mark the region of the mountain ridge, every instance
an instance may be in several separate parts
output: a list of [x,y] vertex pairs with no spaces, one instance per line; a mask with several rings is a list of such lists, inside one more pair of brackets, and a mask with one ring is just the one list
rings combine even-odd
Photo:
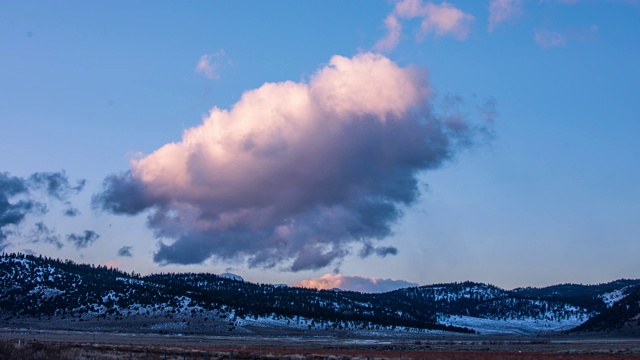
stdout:
[[473,282],[427,285],[400,289],[383,293],[363,293],[348,291],[319,290],[268,284],[255,284],[232,277],[206,273],[153,274],[144,276],[111,268],[22,254],[1,254],[0,259],[0,314],[5,322],[28,319],[64,320],[65,326],[76,326],[82,322],[112,321],[114,329],[124,322],[137,331],[156,331],[189,332],[200,326],[203,332],[237,332],[249,334],[264,329],[319,331],[337,331],[344,330],[365,332],[394,331],[531,334],[572,329],[601,314],[631,294],[640,284],[640,280],[623,279],[604,284],[592,285],[561,284],[543,288],[521,288],[506,290],[493,285]]
[[632,286],[629,293],[618,301],[614,303],[606,310],[573,329],[572,332],[604,332],[633,335],[637,336],[640,335],[640,285]]

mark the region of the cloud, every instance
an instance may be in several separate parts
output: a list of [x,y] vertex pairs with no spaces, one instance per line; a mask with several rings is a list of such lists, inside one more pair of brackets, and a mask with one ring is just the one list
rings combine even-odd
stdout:
[[121,257],[131,257],[133,256],[131,252],[132,246],[123,246],[118,250],[117,255]]
[[131,215],[147,212],[147,223],[160,241],[153,260],[159,263],[193,264],[208,260],[245,261],[252,267],[274,267],[294,271],[323,268],[342,259],[355,248],[374,248],[362,251],[361,255],[393,255],[398,251],[391,247],[376,248],[372,244],[388,237],[405,208],[415,202],[419,195],[418,173],[438,167],[471,142],[476,133],[472,126],[452,127],[431,110],[426,71],[415,68],[402,68],[382,55],[363,53],[350,58],[335,56],[306,82],[267,83],[259,88],[246,92],[230,110],[213,108],[202,125],[186,130],[180,142],[167,144],[146,157],[132,161],[130,171],[108,176],[104,181],[102,191],[94,195],[92,202],[95,208],[116,214]]
[[21,224],[27,215],[32,214],[43,214],[48,211],[45,203],[33,199],[33,192],[44,192],[44,195],[61,201],[67,198],[72,194],[78,193],[84,186],[84,180],[79,180],[75,186],[71,185],[66,175],[63,170],[62,172],[41,172],[35,173],[27,178],[13,176],[6,172],[0,173],[0,251],[8,246],[7,238],[14,233],[15,227]]
[[497,100],[493,97],[488,97],[482,104],[478,106],[478,111],[480,116],[488,123],[493,123],[498,116],[497,105]]
[[31,232],[29,238],[32,243],[37,243],[42,242],[54,245],[57,249],[61,249],[63,247],[63,243],[60,241],[60,237],[54,230],[50,229],[42,222],[37,222]]
[[313,288],[321,290],[327,290],[337,288],[342,290],[355,291],[366,293],[381,293],[396,290],[402,288],[419,286],[418,284],[401,280],[369,278],[358,276],[347,276],[340,274],[335,275],[327,274],[319,278],[308,279],[292,284],[292,286],[308,288]]
[[374,254],[381,257],[385,257],[388,255],[397,255],[398,251],[395,247],[391,246],[383,247],[375,247],[368,243],[364,243],[359,253],[360,257],[365,258],[369,256]]
[[523,12],[523,0],[492,0],[489,5],[489,22],[488,29],[490,32],[494,30],[497,25],[501,23],[517,17],[521,16]]
[[26,248],[25,248],[21,250],[23,251],[22,252],[29,255],[33,255],[34,256],[38,254],[34,251],[30,249]]
[[595,24],[587,27],[574,27],[570,28],[564,32],[565,37],[573,41],[585,42],[592,41],[598,38],[599,27]]
[[0,173],[0,251],[7,247],[6,240],[11,233],[9,229],[10,225],[16,225],[23,221],[24,217],[32,210],[34,202],[22,200],[14,202],[10,202],[11,198],[28,192],[24,179],[14,177],[7,173]]
[[86,230],[81,234],[71,234],[67,235],[67,241],[72,242],[78,251],[79,250],[87,247],[95,242],[100,236],[100,235],[91,230]]
[[554,31],[543,29],[534,30],[534,41],[544,48],[548,48],[564,46],[570,41],[587,42],[595,40],[598,38],[599,27],[595,24],[587,27],[572,27],[559,31]]
[[118,269],[118,267],[122,264],[118,261],[113,260],[111,261],[106,262],[105,266],[110,269]]
[[391,14],[386,17],[384,23],[386,30],[386,35],[374,45],[374,50],[386,52],[393,50],[397,45],[400,39],[402,31],[402,25],[400,20],[406,20],[416,18],[421,19],[420,29],[416,35],[418,40],[422,40],[426,36],[432,34],[436,36],[452,36],[458,40],[462,40],[466,39],[471,30],[470,26],[474,19],[473,15],[467,14],[448,3],[444,1],[439,5],[429,2],[423,4],[421,0],[403,0],[396,3]]
[[86,181],[85,179],[78,180],[76,185],[72,186],[69,181],[69,180],[64,171],[60,172],[40,172],[32,174],[29,178],[28,181],[31,187],[38,188],[45,190],[49,196],[53,197],[59,200],[67,199],[71,194],[78,194],[84,188]]
[[562,34],[558,32],[546,30],[542,29],[543,30],[536,30],[534,33],[534,38],[535,42],[544,48],[550,48],[555,47],[562,46],[566,45],[566,37]]
[[466,14],[446,2],[442,2],[439,6],[432,3],[427,3],[425,10],[425,17],[422,19],[421,28],[422,33],[434,33],[439,36],[451,35],[460,40],[465,40],[470,31],[470,24],[474,19],[473,15]]
[[220,74],[219,72],[221,67],[228,63],[228,61],[226,58],[226,54],[224,50],[221,50],[215,53],[202,55],[199,60],[195,68],[196,72],[201,73],[207,78],[212,80],[216,80],[220,78]]
[[69,217],[75,217],[79,215],[80,213],[80,211],[76,208],[70,206],[63,211],[63,215]]
[[387,31],[386,35],[375,44],[374,48],[379,51],[387,52],[392,50],[396,47],[399,42],[400,38],[402,34],[402,26],[398,18],[393,14],[389,14],[385,19],[384,24]]

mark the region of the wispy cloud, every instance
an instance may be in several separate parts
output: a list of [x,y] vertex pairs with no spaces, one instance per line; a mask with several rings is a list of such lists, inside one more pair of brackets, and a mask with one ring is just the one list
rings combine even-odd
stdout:
[[95,242],[95,241],[101,236],[95,232],[91,230],[86,230],[80,234],[74,234],[74,233],[67,235],[67,241],[72,242],[75,247],[78,250],[85,248],[89,246]]
[[596,40],[598,37],[599,30],[599,26],[595,25],[596,24],[586,27],[574,27],[570,28],[564,32],[566,38],[572,41],[585,42]]
[[471,24],[475,18],[471,15],[467,14],[450,4],[444,1],[438,5],[432,2],[422,3],[422,0],[403,0],[396,3],[392,12],[385,18],[384,23],[386,30],[386,35],[374,45],[374,49],[385,52],[393,50],[397,45],[400,40],[402,33],[402,25],[400,20],[417,18],[421,19],[420,28],[416,35],[417,40],[423,40],[427,35],[442,36],[452,36],[460,41],[466,39],[471,30]]
[[54,245],[57,249],[61,249],[63,247],[63,243],[60,241],[60,237],[54,230],[49,228],[42,222],[37,222],[31,232],[29,236],[30,242],[35,243],[43,242]]
[[399,42],[402,35],[402,26],[397,16],[393,14],[389,14],[384,20],[384,24],[387,32],[385,36],[377,42],[374,46],[375,50],[386,52],[393,50]]
[[7,247],[6,240],[11,233],[10,227],[18,224],[22,222],[26,215],[32,211],[35,205],[33,201],[29,200],[20,200],[11,202],[13,197],[29,192],[24,179],[12,176],[7,173],[0,173],[0,251]]
[[534,38],[535,42],[544,48],[550,48],[562,46],[566,46],[566,37],[562,34],[558,32],[544,29],[539,30],[534,30]]
[[79,215],[80,213],[80,211],[76,208],[67,204],[68,206],[67,208],[63,210],[63,215],[69,217],[75,217]]
[[73,194],[77,194],[82,191],[86,183],[85,179],[78,180],[76,184],[72,185],[64,171],[60,172],[40,172],[32,174],[27,181],[30,187],[43,189],[50,196],[60,200],[64,200]]
[[132,162],[132,170],[105,178],[103,191],[94,196],[93,206],[113,213],[133,215],[149,210],[148,224],[160,239],[173,239],[171,243],[160,242],[154,258],[158,263],[199,263],[211,257],[230,261],[247,260],[250,266],[272,267],[277,266],[293,271],[322,268],[343,258],[355,247],[365,249],[359,254],[385,256],[397,253],[394,247],[376,247],[372,244],[391,235],[392,225],[401,217],[403,208],[413,203],[419,195],[418,172],[436,168],[449,159],[474,136],[473,127],[452,127],[430,110],[428,85],[425,70],[401,67],[382,55],[363,53],[351,58],[335,56],[312,76],[309,82],[267,83],[257,89],[245,92],[240,100],[228,110],[213,108],[202,125],[185,131],[181,142],[167,144],[148,156]]
[[522,15],[523,11],[523,0],[492,0],[489,5],[489,22],[488,29],[490,32],[494,30],[497,25],[504,22],[518,17]]
[[131,257],[133,256],[131,251],[132,247],[133,246],[124,246],[120,248],[117,253],[117,256],[124,257]]
[[535,42],[544,48],[550,48],[564,46],[571,42],[587,42],[597,40],[600,26],[594,25],[586,27],[570,27],[561,31],[555,31],[544,29],[538,29],[534,31],[534,38]]
[[470,32],[470,24],[474,19],[473,15],[466,14],[460,10],[443,1],[439,6],[432,3],[427,3],[425,10],[425,16],[422,20],[421,25],[421,32],[424,34],[434,33],[439,36],[451,35],[460,40],[465,40]]
[[207,78],[212,80],[216,80],[220,78],[220,69],[229,63],[226,54],[224,50],[220,50],[214,53],[202,55],[199,60],[195,68],[196,72],[201,73]]
[[[0,251],[8,246],[8,237],[15,233],[15,227],[21,224],[29,214],[45,214],[48,210],[47,204],[34,195],[43,194],[47,198],[59,201],[63,201],[72,195],[80,192],[85,184],[85,180],[78,180],[76,184],[72,185],[64,171],[59,172],[37,172],[27,178],[17,177],[5,172],[0,174]],[[46,234],[42,234],[46,240]]]
[[347,276],[340,274],[327,274],[322,277],[302,280],[291,285],[294,286],[308,288],[313,288],[321,290],[327,290],[337,288],[342,290],[363,292],[364,293],[381,293],[396,290],[402,288],[419,286],[418,284],[401,280],[384,279],[376,278],[371,278],[359,276]]
[[116,269],[122,264],[120,263],[122,262],[113,260],[105,263],[105,266],[110,269]]

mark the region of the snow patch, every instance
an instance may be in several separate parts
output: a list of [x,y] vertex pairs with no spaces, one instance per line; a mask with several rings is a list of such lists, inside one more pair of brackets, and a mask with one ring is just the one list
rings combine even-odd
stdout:
[[55,288],[46,287],[38,285],[32,290],[27,294],[32,295],[40,293],[42,297],[46,299],[50,299],[51,298],[65,293],[66,292]]
[[449,325],[469,328],[483,334],[510,334],[527,335],[540,332],[568,330],[579,325],[585,321],[582,317],[576,316],[570,317],[566,319],[553,320],[528,318],[520,319],[502,319],[498,320],[479,318],[467,316],[439,314],[438,318],[438,322],[444,325]]
[[163,323],[160,323],[154,324],[150,326],[150,329],[155,330],[177,330],[186,328],[186,323],[184,322],[167,322]]
[[116,280],[119,281],[129,284],[145,285],[146,283],[145,281],[136,279],[129,278],[117,277]]
[[608,308],[610,308],[616,303],[625,297],[625,291],[629,288],[627,287],[623,287],[625,288],[615,290],[611,292],[602,294],[599,296]]

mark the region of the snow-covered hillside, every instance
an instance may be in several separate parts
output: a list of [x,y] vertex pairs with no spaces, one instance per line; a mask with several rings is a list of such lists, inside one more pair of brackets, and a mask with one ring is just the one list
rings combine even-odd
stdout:
[[83,321],[90,319],[153,319],[153,325],[143,325],[150,329],[159,326],[165,331],[186,327],[172,323],[178,320],[210,323],[212,329],[226,329],[239,332],[249,332],[257,328],[272,328],[317,330],[400,331],[437,331],[526,334],[570,329],[586,321],[622,299],[640,284],[639,280],[624,280],[596,286],[562,285],[542,289],[528,288],[508,291],[491,285],[469,282],[407,288],[380,294],[366,294],[348,291],[314,290],[280,285],[252,284],[233,274],[164,274],[144,276],[124,273],[115,269],[18,254],[0,256],[0,315],[5,319],[28,317],[34,318],[51,317],[76,319]]

